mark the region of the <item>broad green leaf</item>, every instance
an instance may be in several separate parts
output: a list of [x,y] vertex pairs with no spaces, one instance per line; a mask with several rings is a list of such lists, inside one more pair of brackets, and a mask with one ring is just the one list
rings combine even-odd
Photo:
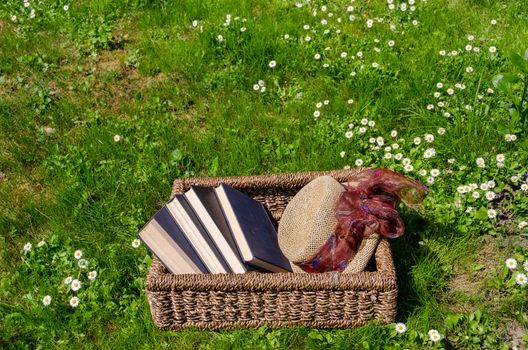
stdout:
[[527,48],[524,53],[523,58],[525,61],[528,61],[528,48]]
[[512,63],[519,69],[523,71],[527,70],[526,69],[526,61],[517,53],[513,53],[510,58],[511,58]]

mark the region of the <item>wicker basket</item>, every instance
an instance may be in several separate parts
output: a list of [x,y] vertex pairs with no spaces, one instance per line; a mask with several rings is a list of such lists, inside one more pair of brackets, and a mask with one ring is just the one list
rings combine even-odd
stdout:
[[[292,326],[302,326],[322,328],[342,328],[360,326],[371,320],[383,323],[394,322],[396,310],[397,287],[395,271],[388,241],[381,239],[369,271],[353,274],[341,273],[257,273],[235,274],[189,274],[175,275],[168,272],[157,258],[153,259],[147,278],[146,291],[154,323],[161,329],[181,329],[185,328],[216,329],[239,327],[255,327],[266,325],[273,327]],[[355,170],[339,170],[335,171],[229,177],[176,179],[171,196],[187,191],[191,185],[216,186],[222,181],[246,193],[264,204],[275,224],[280,220],[284,208],[297,191],[317,176],[330,175],[342,183],[354,174]]]

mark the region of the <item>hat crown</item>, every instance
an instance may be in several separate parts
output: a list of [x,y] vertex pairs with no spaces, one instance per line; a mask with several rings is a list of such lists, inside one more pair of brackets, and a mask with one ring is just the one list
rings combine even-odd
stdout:
[[299,263],[311,258],[316,254],[331,234],[334,232],[337,222],[335,215],[335,205],[339,195],[346,189],[340,183],[330,176],[322,176],[315,179],[305,186],[294,196],[285,209],[279,224],[278,231],[278,239],[279,245],[283,253],[288,259],[294,263]]

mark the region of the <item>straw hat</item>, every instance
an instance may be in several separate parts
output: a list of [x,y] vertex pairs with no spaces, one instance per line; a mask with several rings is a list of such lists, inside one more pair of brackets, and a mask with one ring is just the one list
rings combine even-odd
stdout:
[[[278,241],[283,254],[291,261],[293,272],[306,272],[296,265],[312,259],[334,231],[337,224],[335,204],[341,193],[345,191],[345,187],[333,178],[329,176],[320,176],[303,187],[291,200],[285,209],[278,226]],[[352,273],[363,271],[376,248],[379,238],[378,233],[372,233],[363,239],[356,255],[351,259],[343,272]]]

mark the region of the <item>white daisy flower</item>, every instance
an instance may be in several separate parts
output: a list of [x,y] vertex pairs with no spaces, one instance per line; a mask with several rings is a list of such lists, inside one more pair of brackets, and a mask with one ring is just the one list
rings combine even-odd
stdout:
[[37,247],[41,247],[45,245],[47,243],[43,240],[37,243]]
[[434,109],[434,105],[432,104],[428,104],[426,108],[428,109],[426,110],[430,110]]
[[311,37],[310,36],[306,36],[305,39],[306,42],[310,42],[311,41]]
[[428,143],[432,143],[434,140],[434,136],[431,134],[425,134],[424,136],[424,140],[428,142]]
[[380,136],[376,138],[376,142],[379,146],[383,146],[384,145],[384,141],[383,137]]
[[399,147],[399,144],[395,143],[391,145],[392,149],[397,150],[395,149],[399,149],[400,145]]
[[273,60],[269,62],[268,66],[271,68],[277,67],[276,66],[277,62],[274,60]]
[[217,38],[217,39],[219,42],[223,42],[224,41],[224,37],[222,35],[218,35]]
[[345,170],[346,170],[350,169],[350,165],[346,165],[342,168]]
[[480,197],[480,193],[478,191],[474,191],[472,194],[472,197],[476,199],[478,199]]
[[69,300],[69,303],[72,308],[73,307],[77,307],[79,304],[79,298],[75,296],[73,297]]
[[413,171],[414,167],[410,164],[408,164],[404,166],[404,170],[407,172]]
[[395,331],[400,334],[404,333],[407,329],[405,324],[403,323],[397,323],[395,327]]
[[489,187],[487,183],[483,183],[480,185],[480,189],[484,191],[486,191],[490,188]]
[[363,55],[364,54],[360,51],[358,52],[357,52],[356,56],[361,58]]
[[487,183],[489,188],[494,188],[496,185],[495,181],[493,180],[489,180]]
[[487,214],[490,219],[496,218],[497,214],[496,210],[492,209],[488,209],[490,210],[487,210]]
[[429,330],[428,334],[431,340],[432,341],[436,343],[437,342],[441,339],[441,335],[440,334],[437,330],[433,329]]
[[405,158],[402,160],[402,164],[405,165],[411,164],[411,160],[409,158]]
[[485,162],[483,158],[482,157],[478,157],[480,158],[477,158],[476,163],[479,168],[484,168],[485,166]]
[[75,279],[72,281],[70,286],[73,291],[76,291],[80,289],[81,287],[81,282],[77,279]]
[[350,139],[351,138],[353,137],[353,133],[352,131],[348,131],[345,133],[345,137]]
[[371,120],[368,122],[368,126],[370,127],[374,127],[376,123],[374,122],[376,121]]
[[493,25],[496,25],[497,24],[497,20],[496,19],[493,19],[489,22]]
[[469,44],[465,46],[465,50],[467,51],[471,51],[473,47],[471,47],[473,46]]
[[435,98],[439,98],[441,95],[441,93],[437,91],[438,92],[434,92],[434,94],[433,94]]
[[139,248],[140,244],[141,243],[139,239],[134,239],[132,242],[132,247],[135,248]]
[[394,155],[394,158],[399,161],[400,160],[401,160],[403,156],[402,153],[398,153]]
[[340,153],[340,157],[343,158],[344,158],[345,154],[346,154],[345,151],[341,151]]
[[505,157],[504,154],[497,154],[496,158],[497,162],[503,162],[505,161]]
[[465,68],[467,69],[465,69],[467,73],[473,73],[474,71],[473,67],[469,66],[467,67]]
[[424,177],[427,176],[427,170],[423,169],[422,169],[418,171],[419,175]]
[[76,250],[74,253],[74,257],[75,259],[79,259],[83,256],[83,252],[80,250]]
[[515,183],[517,183],[519,180],[519,176],[515,175],[511,176],[510,180]]
[[324,100],[323,103],[324,105],[328,105],[330,101],[328,100]]
[[89,280],[94,280],[97,276],[97,271],[93,270],[94,271],[90,271],[87,275],[87,276]]
[[471,183],[468,185],[471,191],[477,189],[478,187],[479,186],[475,183]]
[[436,169],[431,169],[430,173],[432,177],[436,177],[440,175],[440,171],[439,170],[435,168]]
[[435,154],[435,150],[434,148],[431,148],[427,149],[424,153],[424,158],[430,158],[434,156],[435,156],[436,152]]
[[396,130],[392,130],[390,134],[390,136],[394,138],[397,137],[398,133]]
[[31,250],[32,246],[33,245],[29,242],[27,242],[23,247],[24,252],[29,252]]
[[83,269],[87,268],[88,264],[88,261],[85,259],[80,259],[78,262],[78,267],[82,269]]
[[464,194],[465,192],[465,186],[462,185],[457,187],[457,192],[461,194]]
[[366,128],[364,127],[360,127],[358,130],[358,132],[362,134],[366,132]]
[[444,50],[440,50],[439,53],[439,55],[444,56],[446,55],[446,51]]
[[319,60],[321,57],[322,56],[318,53],[317,52],[314,56],[314,59]]
[[390,153],[386,153],[384,156],[385,159],[391,159],[393,155]]
[[513,258],[509,258],[505,260],[506,267],[511,270],[516,269],[518,264],[517,260]]
[[192,26],[195,27],[197,27],[198,23],[198,21],[197,20],[193,20],[192,22]]
[[450,88],[449,87],[446,91],[449,95],[453,95],[454,93],[454,89]]
[[395,41],[393,40],[389,40],[388,45],[389,47],[393,47],[395,45]]
[[522,273],[518,273],[515,278],[516,283],[519,285],[525,285],[528,281],[527,277],[526,275]]
[[290,35],[288,34],[286,34],[283,36],[285,40],[288,40],[290,37]]
[[473,211],[474,208],[470,206],[468,207],[467,207],[465,211],[467,213],[471,213],[469,212]]
[[378,68],[379,66],[380,65],[376,62],[373,62],[372,65],[373,68]]
[[439,89],[443,88],[443,83],[442,82],[438,82],[436,85],[437,88]]
[[352,99],[350,99],[346,102],[349,104],[353,104],[354,102],[354,100]]
[[384,149],[385,152],[391,152],[392,150],[391,146],[386,146]]
[[52,298],[50,295],[47,295],[43,297],[42,302],[44,306],[46,306],[50,305]]
[[488,201],[490,201],[494,199],[495,199],[496,196],[494,192],[490,191],[486,192],[485,196]]
[[241,27],[240,30],[240,32],[244,33],[246,31],[246,27]]
[[72,280],[73,280],[71,276],[66,277],[63,282],[63,283],[68,285],[71,284]]
[[357,167],[361,167],[363,164],[363,160],[361,159],[356,159],[355,164]]
[[415,137],[413,141],[413,142],[415,145],[419,145],[421,142],[421,138],[419,137]]
[[524,183],[521,185],[521,190],[524,191],[528,191],[528,184]]
[[445,128],[442,128],[442,127],[438,129],[437,132],[439,135],[444,135],[445,133]]
[[313,116],[316,118],[320,116],[320,112],[321,111],[317,110],[313,112]]
[[443,113],[444,117],[448,118],[452,115],[448,112],[445,112]]
[[63,8],[63,10],[67,12],[69,9],[69,5],[64,5]]
[[373,144],[376,143],[376,139],[374,138],[369,138],[369,143]]
[[455,159],[451,158],[446,161],[450,164],[451,164],[455,163]]
[[[523,221],[518,224],[518,228],[522,230],[523,229],[528,226],[528,222],[527,221]],[[524,265],[528,264],[528,260],[526,261],[525,261]],[[528,269],[527,270],[528,272]]]
[[254,84],[253,87],[254,90],[257,91],[259,90],[261,86],[258,84]]
[[492,47],[488,47],[490,48],[488,49],[490,53],[495,53],[497,50],[498,49],[494,46],[490,46]]
[[472,35],[468,35],[467,39],[469,40],[467,41],[473,41],[474,40],[474,36]]

